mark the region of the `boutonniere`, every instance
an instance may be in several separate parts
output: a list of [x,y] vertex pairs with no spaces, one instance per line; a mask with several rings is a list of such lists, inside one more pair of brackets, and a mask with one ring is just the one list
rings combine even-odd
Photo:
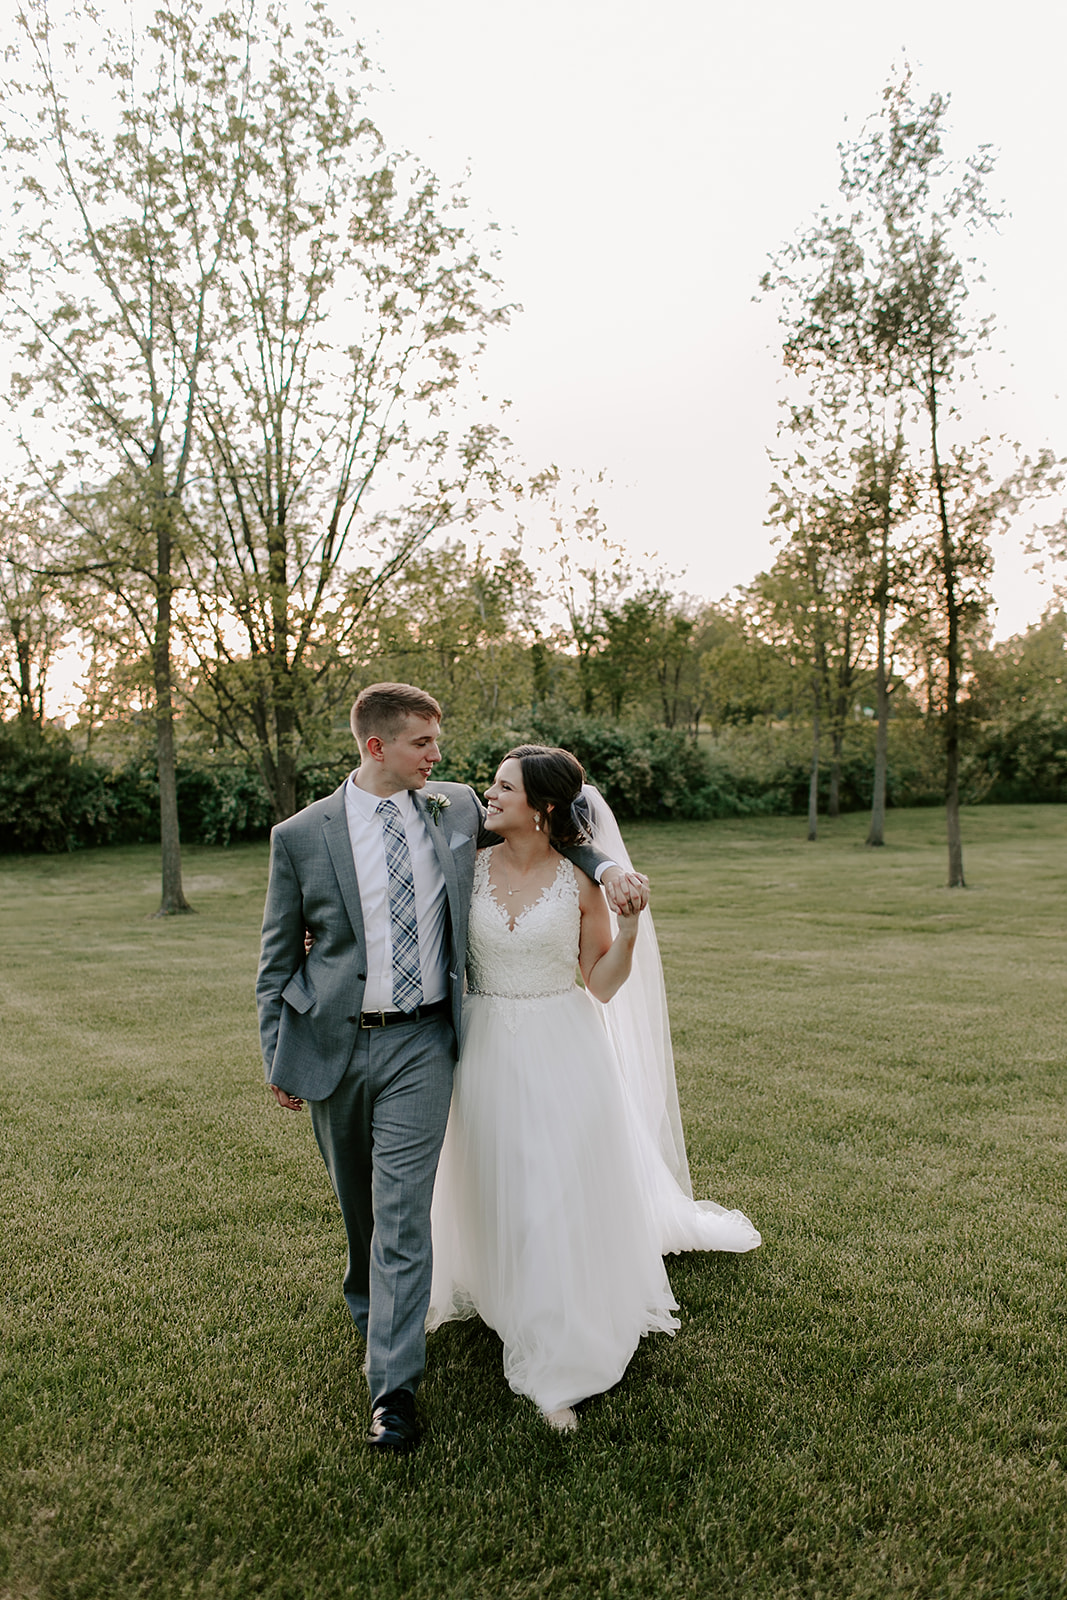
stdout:
[[445,795],[438,793],[430,793],[425,795],[425,804],[435,826],[439,824],[441,813],[450,807],[451,802]]

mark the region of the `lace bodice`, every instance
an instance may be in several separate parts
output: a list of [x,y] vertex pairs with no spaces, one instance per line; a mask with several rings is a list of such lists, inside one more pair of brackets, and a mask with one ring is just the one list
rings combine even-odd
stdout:
[[574,987],[581,921],[578,886],[574,867],[561,856],[554,881],[535,902],[518,915],[514,928],[510,928],[508,911],[496,900],[489,882],[489,850],[481,852],[476,863],[468,929],[468,983],[472,992],[519,1000],[561,993]]

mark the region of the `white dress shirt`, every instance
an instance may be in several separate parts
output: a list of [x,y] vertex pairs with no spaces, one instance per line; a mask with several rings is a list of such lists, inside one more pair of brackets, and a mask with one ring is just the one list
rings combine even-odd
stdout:
[[[386,858],[382,817],[376,812],[382,798],[361,790],[351,778],[345,788],[347,822],[359,889],[367,949],[367,982],[362,1006],[365,1011],[397,1010],[392,997],[392,943]],[[409,790],[400,790],[389,797],[397,807],[408,844],[412,867],[424,1005],[446,998],[448,971],[446,886],[430,834]]]

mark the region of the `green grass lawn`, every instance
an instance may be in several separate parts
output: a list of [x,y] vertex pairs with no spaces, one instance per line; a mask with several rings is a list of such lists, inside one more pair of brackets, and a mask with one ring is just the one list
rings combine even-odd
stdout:
[[0,1596],[10,1600],[152,1597],[493,1597],[891,1597],[1032,1600],[1067,1595],[1067,1158],[1064,931],[1067,908],[1067,806],[969,810],[964,817],[968,891],[946,891],[942,814],[890,813],[887,849],[864,849],[865,817],[843,817],[808,846],[800,818],[632,828],[633,855],[653,876],[695,1190],[745,1209],[765,1234],[752,1256],[671,1258],[682,1332],[644,1341],[622,1385],[585,1407],[577,1435],[556,1437],[504,1386],[496,1337],[469,1323],[433,1335],[421,1406],[430,1431],[410,1460],[368,1459],[361,1350],[340,1297],[342,1230],[307,1121],[274,1110],[262,1086],[251,995],[266,867],[265,846],[186,852],[187,891],[199,915],[159,922],[156,854],[141,848],[0,862],[0,1001],[3,1371],[0,1387]]

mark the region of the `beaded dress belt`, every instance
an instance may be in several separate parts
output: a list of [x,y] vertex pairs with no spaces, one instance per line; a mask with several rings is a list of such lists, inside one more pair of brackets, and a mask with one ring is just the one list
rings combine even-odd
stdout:
[[507,1000],[537,1000],[556,997],[569,994],[575,986],[573,984],[553,991],[517,992],[488,991],[481,989],[469,989],[467,994],[477,997]]
[[447,998],[432,1003],[421,1005],[408,1012],[364,1011],[359,1014],[358,1019],[361,1029],[375,1029],[402,1023],[416,1022],[428,1017],[449,1012],[450,1004]]

